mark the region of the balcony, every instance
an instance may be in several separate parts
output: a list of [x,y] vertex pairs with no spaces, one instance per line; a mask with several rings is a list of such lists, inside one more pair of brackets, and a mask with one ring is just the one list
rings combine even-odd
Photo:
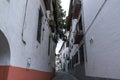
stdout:
[[81,2],[79,0],[75,6],[74,5],[75,9],[73,18],[76,19],[78,19],[78,17],[80,14],[81,6]]
[[49,20],[49,25],[51,29],[52,32],[55,32],[55,28],[56,24],[54,20]]
[[74,44],[79,44],[81,41],[84,35],[82,30],[81,30],[75,34],[74,39]]
[[48,0],[44,0],[45,6],[46,6],[46,10],[50,10],[50,2]]

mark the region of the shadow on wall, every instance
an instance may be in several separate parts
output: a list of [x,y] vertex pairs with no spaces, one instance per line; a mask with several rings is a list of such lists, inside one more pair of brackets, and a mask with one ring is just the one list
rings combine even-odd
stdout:
[[10,63],[10,49],[7,38],[6,38],[4,34],[0,29],[0,80],[7,80],[9,67]]

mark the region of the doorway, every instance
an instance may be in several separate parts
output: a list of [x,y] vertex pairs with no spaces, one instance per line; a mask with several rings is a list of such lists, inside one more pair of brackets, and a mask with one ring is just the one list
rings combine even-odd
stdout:
[[5,36],[1,30],[0,31],[0,80],[7,80],[8,72],[9,67],[10,63],[10,49],[7,38]]
[[85,64],[84,51],[84,44],[82,44],[79,49],[79,52],[80,56],[79,54],[80,61],[80,65],[79,67],[80,71],[79,69],[80,73],[80,77],[84,77],[85,75]]
[[84,45],[81,45],[80,50],[80,64],[84,64]]

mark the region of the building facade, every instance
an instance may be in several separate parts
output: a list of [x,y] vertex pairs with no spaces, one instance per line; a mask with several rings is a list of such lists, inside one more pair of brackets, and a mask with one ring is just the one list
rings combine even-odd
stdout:
[[67,25],[68,29],[67,29],[69,32],[68,43],[69,41],[69,50],[68,54],[71,56],[69,56],[68,65],[68,72],[72,73],[73,75],[80,79],[84,79],[81,77],[85,76],[85,64],[84,59],[85,61],[85,56],[83,55],[85,55],[84,51],[85,47],[84,40],[84,30],[82,24],[83,26],[82,17],[82,2],[79,0],[71,0],[69,10],[69,14],[67,20]]
[[[55,28],[56,27],[54,17],[55,11],[53,6],[55,6],[55,1],[53,0],[7,0],[1,0],[0,3],[0,80],[49,80],[53,77],[55,70],[55,54],[56,40],[55,33],[56,35]],[[52,24],[53,22],[54,24],[54,25]]]
[[68,31],[70,32],[69,35],[68,42],[69,40],[69,49],[70,59],[68,64],[68,68],[69,72],[73,74],[78,78],[84,80],[85,75],[90,77],[85,77],[90,80],[94,80],[92,79],[99,80],[111,80],[120,79],[120,71],[119,73],[120,65],[119,61],[120,53],[119,55],[120,50],[119,47],[120,39],[119,37],[120,33],[119,28],[120,22],[119,24],[120,16],[120,9],[119,0],[71,0],[69,12],[69,15],[67,19],[68,20],[67,23]]
[[68,72],[68,67],[67,69],[68,63],[68,57],[69,59],[68,49],[67,42],[65,40],[62,45],[60,50],[59,51],[60,56],[58,57],[60,58],[61,70],[64,71]]
[[57,53],[55,59],[56,71],[61,71],[62,67],[61,69],[61,61],[59,53],[58,55]]
[[119,36],[120,34],[120,30],[119,32],[120,26],[119,28],[120,24],[119,22],[120,18],[120,8],[119,10],[120,5],[118,4],[120,1],[118,0],[83,0],[83,11],[84,15],[83,17],[84,21],[85,35],[86,53],[86,56],[87,60],[85,66],[86,71],[86,75],[91,76],[107,78],[118,79],[120,79],[120,71],[119,73],[120,68],[120,64],[119,59],[120,55],[119,51],[120,52],[119,46],[120,40]]

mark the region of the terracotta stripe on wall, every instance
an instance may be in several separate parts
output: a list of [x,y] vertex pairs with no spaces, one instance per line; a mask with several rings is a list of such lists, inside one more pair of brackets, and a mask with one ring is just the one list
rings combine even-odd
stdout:
[[7,80],[8,73],[9,69],[9,66],[0,66],[0,80]]
[[34,70],[27,70],[24,68],[22,68],[10,66],[8,70],[8,65],[7,67],[5,66],[2,67],[0,67],[0,80],[51,80],[51,79],[54,75],[54,70],[51,72],[45,72]]
[[55,69],[54,67],[51,74],[51,78],[54,78],[55,74]]

